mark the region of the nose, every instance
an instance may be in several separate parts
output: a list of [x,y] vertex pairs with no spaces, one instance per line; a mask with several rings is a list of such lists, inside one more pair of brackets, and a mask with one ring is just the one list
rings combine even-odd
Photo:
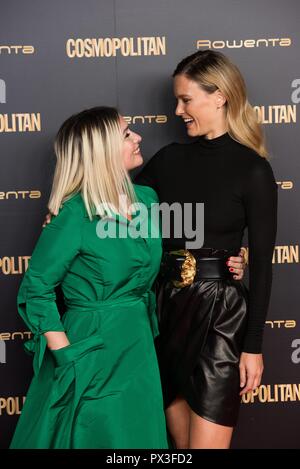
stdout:
[[135,143],[140,143],[142,141],[142,137],[138,134],[134,132],[133,133],[133,139]]
[[177,101],[177,105],[175,110],[175,114],[178,116],[182,115],[184,112],[182,103],[178,102]]

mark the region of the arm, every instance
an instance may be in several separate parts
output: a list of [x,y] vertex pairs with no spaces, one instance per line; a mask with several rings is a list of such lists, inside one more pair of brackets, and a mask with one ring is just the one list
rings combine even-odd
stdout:
[[34,339],[25,344],[27,350],[35,353],[34,360],[34,369],[37,373],[42,361],[47,344],[53,350],[70,344],[64,330],[56,304],[55,288],[63,279],[74,259],[80,251],[82,224],[76,208],[67,202],[57,217],[53,217],[51,223],[44,228],[32,255],[28,269],[25,274],[18,293],[18,311],[22,318],[34,334]]
[[276,236],[277,218],[277,187],[270,164],[262,158],[250,173],[244,199],[248,229],[249,249],[249,302],[247,330],[240,362],[241,382],[241,387],[245,386],[241,394],[245,393],[259,385],[263,369],[263,364],[261,352],[264,326],[270,298],[272,279],[272,260]]

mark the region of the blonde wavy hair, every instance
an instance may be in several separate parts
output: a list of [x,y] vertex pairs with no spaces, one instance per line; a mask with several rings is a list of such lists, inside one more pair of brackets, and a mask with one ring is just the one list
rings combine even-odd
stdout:
[[226,56],[219,52],[211,50],[203,50],[195,53],[183,59],[177,66],[172,77],[182,74],[199,84],[202,89],[210,94],[219,90],[227,100],[225,105],[227,125],[229,134],[233,139],[257,152],[262,157],[267,158],[268,154],[265,144],[262,128],[258,121],[255,111],[248,101],[246,87],[244,80],[239,70]]
[[57,159],[52,188],[48,205],[50,213],[57,215],[63,203],[74,195],[80,192],[90,219],[95,215],[100,215],[124,212],[119,207],[119,196],[125,194],[128,206],[136,202],[134,189],[127,171],[124,166],[122,156],[123,137],[120,126],[118,111],[114,108],[102,106],[86,110],[72,116],[63,123],[57,134],[54,146]]

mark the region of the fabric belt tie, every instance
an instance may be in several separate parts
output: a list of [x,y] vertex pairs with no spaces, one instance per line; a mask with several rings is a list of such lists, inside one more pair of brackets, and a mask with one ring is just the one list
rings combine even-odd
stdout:
[[[155,293],[151,290],[143,292],[139,295],[130,295],[121,297],[117,299],[111,300],[85,301],[66,301],[67,311],[74,310],[79,310],[83,312],[93,312],[98,311],[100,312],[110,307],[121,305],[132,304],[143,301],[146,306],[147,311],[152,332],[154,339],[158,334],[158,323],[156,313],[156,298]],[[34,354],[33,363],[34,375],[38,374],[43,361],[45,352],[47,348],[47,341],[44,335],[43,335],[46,331],[35,333],[32,339],[29,340],[24,343],[24,347],[27,353]],[[67,347],[63,347],[67,350]]]

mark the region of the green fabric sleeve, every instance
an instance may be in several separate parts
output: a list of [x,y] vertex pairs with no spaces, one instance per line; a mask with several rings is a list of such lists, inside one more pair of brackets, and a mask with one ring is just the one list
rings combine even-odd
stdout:
[[36,372],[41,364],[47,343],[45,338],[42,334],[48,331],[64,331],[59,312],[57,308],[55,289],[62,281],[74,259],[80,253],[83,220],[78,215],[78,208],[69,202],[67,202],[56,217],[52,218],[51,223],[44,228],[34,250],[27,270],[20,287],[17,300],[19,314],[34,334],[34,338],[25,344],[25,350],[35,353],[34,368]]

